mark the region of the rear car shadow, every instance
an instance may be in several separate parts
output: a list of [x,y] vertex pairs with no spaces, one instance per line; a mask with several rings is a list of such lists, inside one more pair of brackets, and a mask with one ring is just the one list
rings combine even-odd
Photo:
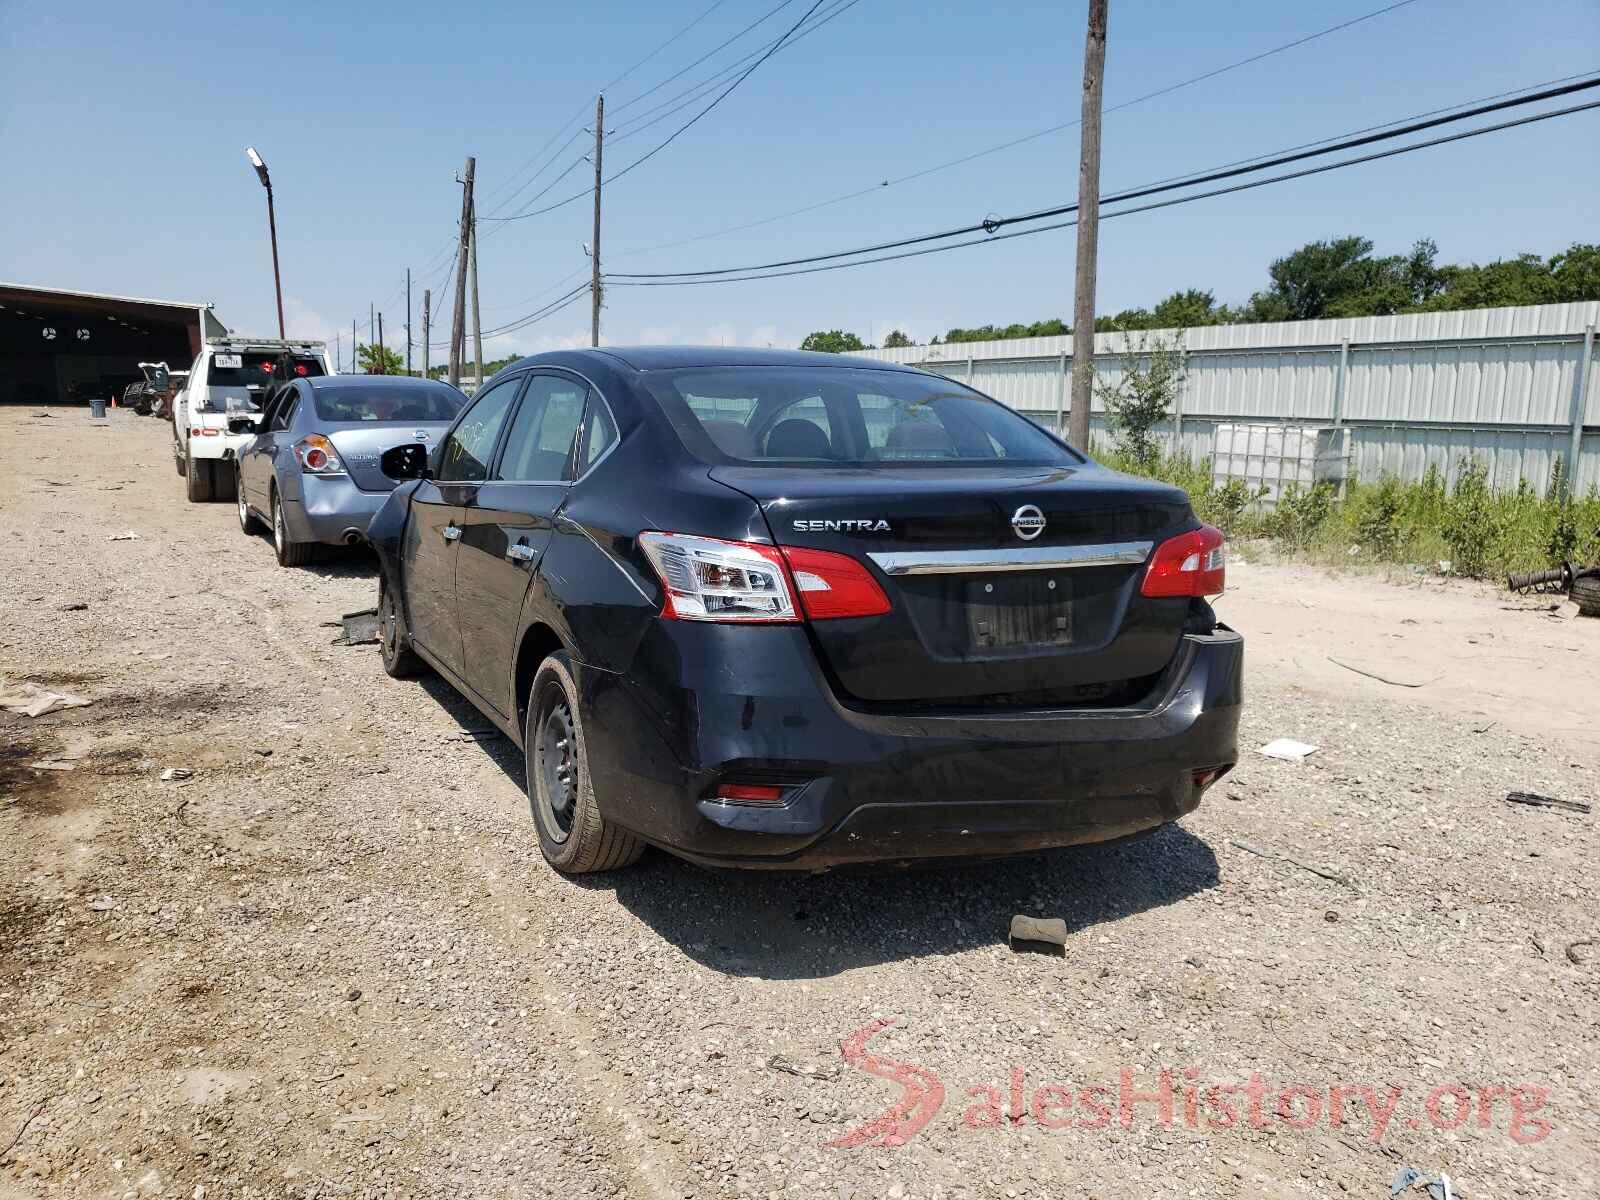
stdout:
[[656,852],[631,870],[574,880],[582,886],[615,890],[616,900],[699,963],[728,974],[778,980],[826,977],[866,966],[1005,943],[1013,914],[1063,918],[1071,935],[1147,910],[1173,904],[1218,885],[1218,863],[1208,844],[1176,824],[1147,836],[1119,843],[1071,848],[1042,855],[952,866],[811,875],[702,869]]
[[[615,895],[616,900],[666,940],[703,965],[727,974],[777,980],[827,977],[860,967],[1005,944],[1013,914],[1063,918],[1071,936],[1146,911],[1178,903],[1219,884],[1219,865],[1210,845],[1175,823],[1141,837],[1023,857],[906,869],[852,869],[824,874],[705,869],[654,849],[630,869],[571,878],[571,884]],[[417,682],[467,734],[483,734],[479,749],[521,790],[525,790],[524,755],[511,740],[496,733],[478,710],[441,678],[429,672]],[[527,853],[538,854],[530,816]]]

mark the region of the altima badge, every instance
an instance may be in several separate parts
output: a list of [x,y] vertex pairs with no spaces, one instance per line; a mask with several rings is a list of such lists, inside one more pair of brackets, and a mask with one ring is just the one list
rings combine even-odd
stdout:
[[1018,508],[1011,518],[1011,525],[1018,538],[1024,540],[1032,540],[1041,535],[1046,526],[1046,520],[1042,512],[1037,506],[1030,504]]

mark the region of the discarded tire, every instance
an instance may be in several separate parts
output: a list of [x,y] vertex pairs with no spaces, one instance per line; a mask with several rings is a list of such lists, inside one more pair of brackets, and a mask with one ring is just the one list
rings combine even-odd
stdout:
[[1593,617],[1600,617],[1600,577],[1589,576],[1575,579],[1572,584],[1570,596],[1578,606],[1580,614]]

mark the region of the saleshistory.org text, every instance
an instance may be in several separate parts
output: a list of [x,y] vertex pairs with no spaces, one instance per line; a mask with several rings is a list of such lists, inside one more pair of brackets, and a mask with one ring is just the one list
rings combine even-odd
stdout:
[[[1446,1129],[1495,1127],[1501,1121],[1510,1139],[1523,1145],[1541,1142],[1552,1130],[1540,1116],[1550,1094],[1547,1087],[1529,1084],[1443,1084],[1408,1092],[1421,1097],[1421,1104],[1407,1103],[1408,1088],[1390,1083],[1309,1082],[1271,1083],[1257,1072],[1244,1081],[1205,1080],[1196,1066],[1162,1067],[1141,1081],[1131,1066],[1122,1066],[1115,1081],[1091,1083],[1030,1082],[1023,1067],[1011,1067],[1004,1082],[966,1085],[962,1131],[1000,1130],[1028,1123],[1043,1130],[1102,1130],[1144,1123],[1211,1131],[1237,1128],[1307,1130],[1320,1125],[1355,1132],[1377,1143],[1394,1127]],[[841,1052],[851,1067],[901,1085],[904,1094],[881,1114],[823,1144],[833,1148],[903,1145],[923,1129],[944,1106],[948,1089],[932,1069],[868,1052],[865,1045],[891,1022],[878,1018],[841,1039]]]

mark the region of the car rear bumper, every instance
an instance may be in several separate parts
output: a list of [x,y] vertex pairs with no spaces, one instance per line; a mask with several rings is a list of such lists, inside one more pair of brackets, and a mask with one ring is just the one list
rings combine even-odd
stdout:
[[249,434],[230,434],[224,432],[215,434],[201,434],[191,433],[187,440],[191,458],[203,460],[235,459],[239,450],[251,440],[253,435]]
[[[1234,765],[1242,689],[1243,640],[1231,630],[1183,637],[1168,668],[1141,706],[1119,709],[1017,710],[886,715],[847,708],[835,700],[801,631],[767,627],[759,651],[747,651],[731,671],[716,650],[727,626],[665,630],[662,645],[640,647],[643,658],[665,656],[697,687],[661,689],[641,682],[658,674],[659,661],[625,676],[584,668],[581,682],[590,767],[604,816],[676,854],[711,865],[819,870],[848,864],[1005,855],[1118,838],[1151,830],[1195,810],[1202,795],[1195,772]],[[787,787],[782,804],[725,803],[714,798],[722,782],[774,783]],[[808,687],[791,686],[803,666]]]
[[388,497],[388,493],[362,491],[346,476],[319,476],[301,475],[299,479],[300,494],[298,498],[286,496],[283,501],[284,518],[293,541],[340,545],[364,541],[372,517]]

